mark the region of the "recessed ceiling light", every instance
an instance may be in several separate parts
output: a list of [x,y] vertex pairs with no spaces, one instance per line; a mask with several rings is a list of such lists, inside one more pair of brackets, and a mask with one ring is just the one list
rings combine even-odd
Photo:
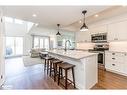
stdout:
[[36,23],[35,26],[38,26],[40,24]]
[[96,14],[95,17],[96,17],[100,16]]
[[82,23],[81,19],[79,22],[80,23]]
[[35,17],[38,15],[34,14],[31,16]]

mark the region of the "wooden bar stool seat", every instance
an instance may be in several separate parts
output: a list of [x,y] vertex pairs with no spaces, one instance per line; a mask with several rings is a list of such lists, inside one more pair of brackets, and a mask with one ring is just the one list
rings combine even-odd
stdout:
[[[75,65],[67,63],[68,62],[64,62],[59,64],[58,63],[59,69],[58,80],[58,84],[59,86],[60,82],[61,78],[60,77],[61,73],[63,73],[62,70],[66,71],[65,72],[65,76],[62,78],[65,78],[65,84],[60,83],[66,88],[65,89],[69,88],[67,86],[69,81],[70,83],[68,84],[73,84],[73,87],[76,88],[75,86],[75,82],[74,69]],[[71,68],[72,72],[72,76],[73,80],[68,79],[68,72]]]
[[54,58],[50,56],[45,56],[47,57],[43,57],[45,61],[44,66],[44,70],[45,72],[47,66],[47,75],[50,69],[50,66],[51,60],[55,59]]
[[54,79],[54,81],[56,81],[56,77],[58,72],[57,69],[57,64],[64,62],[58,59],[53,59],[50,64],[50,77],[52,72],[53,73]]

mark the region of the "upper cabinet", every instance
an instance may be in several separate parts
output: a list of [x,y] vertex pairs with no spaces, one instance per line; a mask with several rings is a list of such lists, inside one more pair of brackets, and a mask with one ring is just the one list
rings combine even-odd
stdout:
[[116,40],[122,41],[127,40],[127,21],[121,21],[123,22],[111,23],[113,24],[108,24],[108,39],[109,43],[111,41],[118,41]]
[[78,32],[76,32],[76,42],[90,42],[91,40],[91,36],[89,31],[82,32],[80,31]]
[[94,34],[103,33],[107,33],[107,38],[108,42],[115,41],[127,41],[127,20],[123,21],[121,21],[113,23],[112,23],[105,25],[98,26],[89,28],[89,31],[83,32],[77,32],[76,35],[76,42],[91,42],[91,35]]
[[91,35],[92,34],[105,33],[107,32],[107,25],[102,25],[104,26],[99,26],[92,28],[90,28]]

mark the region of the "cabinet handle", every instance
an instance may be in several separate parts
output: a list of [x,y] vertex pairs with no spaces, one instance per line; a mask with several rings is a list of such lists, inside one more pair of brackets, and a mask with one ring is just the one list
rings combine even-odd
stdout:
[[114,60],[115,60],[115,58],[111,58]]
[[118,40],[118,38],[114,38],[114,40]]
[[115,64],[112,64],[112,66],[115,66]]
[[112,55],[115,55],[115,53],[112,53]]

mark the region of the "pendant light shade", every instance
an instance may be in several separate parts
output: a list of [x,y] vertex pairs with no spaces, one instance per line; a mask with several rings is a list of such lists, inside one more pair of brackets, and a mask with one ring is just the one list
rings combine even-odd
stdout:
[[58,30],[57,35],[56,33],[57,36],[61,35],[59,31],[59,28],[60,24],[57,24]]
[[85,23],[85,15],[87,11],[85,10],[83,11],[82,12],[84,16],[84,21],[82,27],[81,26],[80,31],[87,31],[88,29],[87,25]]

